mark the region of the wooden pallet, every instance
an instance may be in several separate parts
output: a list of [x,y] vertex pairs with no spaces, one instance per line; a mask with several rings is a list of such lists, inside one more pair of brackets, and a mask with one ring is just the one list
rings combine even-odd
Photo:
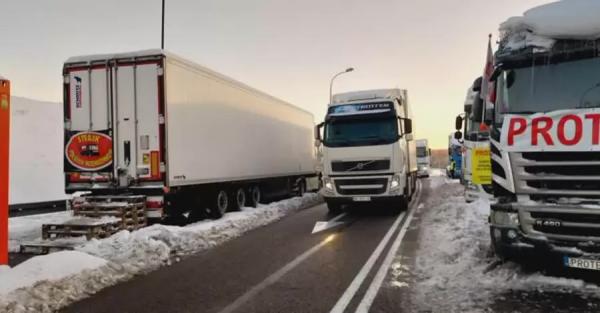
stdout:
[[117,219],[112,220],[102,219],[97,219],[86,217],[78,217],[61,224],[42,224],[42,239],[47,240],[69,237],[76,237],[85,236],[87,240],[94,238],[100,239],[108,237],[122,229],[122,222]]
[[24,254],[47,254],[51,252],[55,252],[67,250],[72,250],[79,244],[63,243],[52,241],[45,241],[43,242],[37,242],[23,243],[20,245],[20,249],[19,253]]
[[120,229],[132,230],[136,230],[147,226],[146,209],[146,200],[145,196],[95,196],[93,197],[86,197],[83,202],[78,204],[73,207],[74,211],[74,215],[78,216],[94,218],[99,218],[109,216],[121,219]]

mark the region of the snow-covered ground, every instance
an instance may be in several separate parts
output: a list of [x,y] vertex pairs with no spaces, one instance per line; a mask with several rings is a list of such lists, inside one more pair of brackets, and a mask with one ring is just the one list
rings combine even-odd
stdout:
[[490,240],[487,220],[489,213],[489,203],[485,198],[466,205],[463,195],[463,187],[456,181],[449,180],[444,177],[432,177],[430,196],[424,205],[420,207],[420,217],[415,220],[419,229],[419,244],[413,266],[405,257],[398,257],[392,268],[393,280],[391,285],[400,288],[409,288],[415,311],[442,312],[490,312],[494,302],[504,298],[509,292],[540,293],[578,294],[592,302],[598,301],[600,290],[598,286],[579,280],[564,278],[557,278],[524,271],[521,266],[508,262],[490,270],[490,266],[495,260],[490,249]]
[[11,218],[9,220],[9,252],[18,252],[20,244],[41,239],[41,234],[42,224],[61,223],[73,217],[71,212],[64,211],[64,212],[51,213]]
[[[77,300],[88,296],[104,288],[177,261],[183,256],[209,249],[237,237],[250,230],[273,222],[295,211],[312,206],[321,202],[321,197],[316,194],[307,194],[302,197],[293,198],[262,206],[257,209],[244,208],[242,211],[229,213],[219,220],[200,222],[182,227],[175,226],[155,225],[134,232],[122,231],[107,239],[91,241],[76,247],[75,251],[36,257],[13,268],[0,267],[0,312],[52,312]],[[23,234],[16,234],[22,238],[31,238],[31,231],[23,226]],[[2,282],[10,281],[23,288],[19,289],[5,287]],[[74,261],[62,262],[63,258],[73,257]],[[49,218],[61,218],[61,216],[45,215]],[[40,274],[46,270],[50,273]]]
[[63,164],[63,117],[62,106],[58,103],[39,101],[13,96],[11,100],[10,185],[9,204],[42,202],[66,199],[64,191]]

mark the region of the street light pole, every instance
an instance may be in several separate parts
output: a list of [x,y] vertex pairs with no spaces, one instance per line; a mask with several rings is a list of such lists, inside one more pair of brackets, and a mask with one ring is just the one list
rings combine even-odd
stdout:
[[162,15],[161,32],[161,49],[164,50],[164,33],[165,15],[165,0],[162,0]]
[[330,82],[330,91],[329,89],[330,102],[329,102],[331,105],[332,101],[332,89],[334,80],[339,76],[343,74],[348,73],[354,71],[354,68],[350,67],[343,71],[338,73],[333,76]]

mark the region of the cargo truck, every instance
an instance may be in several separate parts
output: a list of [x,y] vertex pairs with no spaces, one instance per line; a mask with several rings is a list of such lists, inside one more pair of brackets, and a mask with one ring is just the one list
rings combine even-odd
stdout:
[[461,141],[458,130],[457,132],[452,132],[448,137],[448,164],[446,170],[448,177],[454,179],[461,179],[462,175],[462,153],[463,145]]
[[428,145],[428,139],[421,139],[416,141],[418,174],[418,177],[429,177],[430,173],[431,163],[431,150]]
[[[412,115],[406,90],[392,89],[351,92],[335,95],[328,108],[324,123],[318,125],[315,132],[317,145],[322,143],[323,172],[321,193],[324,197],[330,212],[340,212],[344,205],[350,204],[380,202],[388,203],[396,210],[404,210],[415,191],[417,175],[416,143],[413,137]],[[324,129],[322,139],[320,128]]]
[[86,191],[96,195],[146,195],[147,216],[158,219],[201,216],[206,213],[215,218],[244,206],[257,206],[265,194],[303,193],[307,187],[307,179],[315,177],[314,120],[311,113],[252,88],[221,74],[162,50],[148,50],[139,52],[73,57],[65,62],[63,71],[64,79],[65,180],[67,193]]
[[582,22],[581,17],[591,10],[600,10],[599,2],[562,1],[534,8],[521,17],[513,17],[501,26],[501,37],[496,55],[495,71],[489,80],[495,85],[496,95],[490,121],[493,181],[493,188],[496,202],[491,205],[490,229],[493,246],[497,254],[504,257],[527,255],[540,256],[553,255],[564,266],[600,271],[600,147],[600,56],[598,48],[600,44],[599,21],[594,14]]
[[[467,202],[472,202],[481,197],[490,198],[491,190],[491,175],[489,157],[489,131],[488,127],[482,125],[483,121],[484,102],[481,96],[482,77],[478,77],[467,91],[464,107],[464,116],[460,115],[456,117],[456,128],[458,135],[463,141],[462,166],[462,182],[465,187],[465,198]],[[475,153],[483,153],[488,153],[487,166],[483,169],[473,168],[473,162],[476,158]]]

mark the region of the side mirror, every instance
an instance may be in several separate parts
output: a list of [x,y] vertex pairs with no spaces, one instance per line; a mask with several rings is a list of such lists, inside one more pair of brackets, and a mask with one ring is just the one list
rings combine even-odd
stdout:
[[491,126],[493,122],[494,109],[493,108],[489,108],[485,110],[485,116],[483,122],[485,124],[488,126]]
[[324,123],[320,123],[314,127],[314,144],[317,148],[322,144],[321,133],[321,129],[324,125]]
[[432,155],[432,151],[430,147],[428,150],[428,156],[431,156]]
[[461,131],[456,131],[454,134],[454,138],[457,140],[461,140],[463,137],[463,135]]
[[476,123],[482,123],[484,105],[484,101],[481,99],[480,94],[478,94],[475,99],[472,112],[473,120]]
[[314,127],[314,137],[315,141],[321,141],[321,129],[324,125],[324,123],[320,123]]
[[472,87],[472,91],[476,92],[480,92],[481,90],[481,89],[483,78],[480,76],[474,81]]
[[460,115],[456,117],[455,122],[455,129],[458,131],[462,129],[463,119]]
[[404,119],[404,133],[407,134],[412,134],[413,130],[412,121],[411,119]]
[[467,116],[472,112],[472,108],[473,108],[472,104],[465,104],[464,107],[464,112],[465,112]]

